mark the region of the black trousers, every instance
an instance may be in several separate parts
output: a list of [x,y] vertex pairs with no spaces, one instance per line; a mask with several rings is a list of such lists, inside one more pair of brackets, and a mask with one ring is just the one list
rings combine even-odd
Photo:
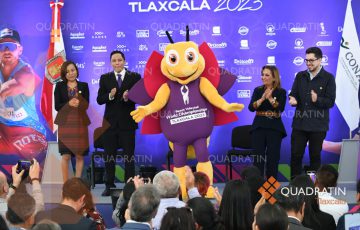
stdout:
[[[258,167],[261,172],[261,175],[264,175],[265,170],[265,176],[268,178],[272,176],[277,179],[279,159],[280,159],[280,152],[282,139],[283,137],[281,132],[272,129],[268,129],[258,128],[252,132],[252,142],[254,150],[257,155],[254,159],[254,166]],[[263,169],[266,165],[266,170]]]
[[302,162],[307,142],[309,143],[310,170],[317,171],[321,165],[321,157],[322,145],[324,140],[326,136],[326,131],[320,132],[312,132],[293,129],[291,136],[291,179],[298,175],[302,174]]
[[123,149],[123,156],[122,161],[125,165],[125,182],[131,177],[135,176],[135,160],[134,156],[135,142],[135,130],[120,130],[116,127],[111,127],[105,131],[103,138],[105,153],[104,157],[105,165],[105,183],[107,187],[113,186],[115,178],[115,170],[116,158],[115,154],[119,146]]

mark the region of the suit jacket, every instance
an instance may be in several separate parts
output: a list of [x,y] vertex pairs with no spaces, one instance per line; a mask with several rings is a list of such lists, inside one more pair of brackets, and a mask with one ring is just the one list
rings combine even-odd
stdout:
[[45,211],[38,212],[35,218],[35,223],[37,223],[44,219],[48,219],[53,221],[59,224],[60,225],[62,230],[74,230],[72,229],[81,230],[96,230],[96,223],[78,214],[72,207],[65,205],[60,204],[59,206],[53,209]]
[[[296,109],[292,125],[293,129],[314,132],[323,132],[329,130],[329,109],[334,106],[336,95],[336,85],[334,77],[331,73],[327,72],[323,66],[319,73],[311,80],[308,71],[302,71],[297,74],[290,93],[289,96],[293,96],[297,101]],[[317,100],[314,104],[311,99],[311,90],[314,90],[317,95]]]
[[288,217],[289,226],[289,230],[311,230],[311,229],[304,227],[297,219],[290,217]]
[[86,111],[88,109],[89,101],[89,92],[88,83],[84,82],[77,81],[78,87],[78,99],[80,100],[79,107],[77,108],[72,107],[68,104],[69,100],[67,85],[68,84],[64,81],[57,83],[55,89],[54,93],[55,103],[55,108],[58,113],[54,121],[55,124],[61,125],[66,123],[68,114],[73,113],[78,114],[78,119],[82,124],[87,126],[91,123]]
[[[103,123],[103,127],[108,127],[109,125],[112,127],[117,127],[121,130],[134,130],[138,128],[137,124],[132,118],[130,114],[135,108],[135,103],[129,99],[126,103],[122,97],[123,93],[127,90],[129,90],[133,87],[135,83],[141,79],[140,74],[126,70],[126,72],[120,88],[119,88],[114,72],[110,72],[102,75],[100,79],[100,86],[98,91],[97,102],[99,105],[106,104],[105,109]],[[109,100],[109,92],[114,88],[118,89],[113,100]]]
[[151,229],[148,225],[140,223],[125,223],[121,229],[126,230],[151,230]]
[[[270,102],[266,100],[257,108],[254,107],[254,102],[260,99],[265,91],[264,86],[258,86],[254,91],[250,103],[248,107],[251,112],[258,111],[262,111],[283,112],[285,107],[286,101],[286,91],[282,88],[278,88],[273,91],[272,96],[278,104],[277,108],[272,106]],[[282,133],[284,138],[287,135],[281,117],[277,118],[273,117],[259,116],[255,116],[252,126],[252,130],[259,128],[265,128],[272,129],[278,131]]]

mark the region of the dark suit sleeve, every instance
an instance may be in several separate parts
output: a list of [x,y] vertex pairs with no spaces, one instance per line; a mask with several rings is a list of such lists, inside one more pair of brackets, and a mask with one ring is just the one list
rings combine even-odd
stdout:
[[251,98],[251,100],[248,106],[248,109],[252,112],[254,112],[257,108],[254,107],[254,102],[255,102],[259,99],[260,99],[262,95],[260,95],[260,91],[259,88],[255,88],[253,94]]
[[[131,86],[128,90],[130,91],[133,86],[141,79],[141,75],[138,73],[133,72],[133,75],[131,76],[133,79],[133,81]],[[133,105],[136,103],[130,100],[126,101],[128,102],[124,102],[128,105]]]
[[316,107],[325,109],[329,109],[333,107],[335,102],[336,94],[336,85],[334,77],[331,75],[329,78],[328,85],[327,83],[325,94],[324,96],[319,96],[318,94],[317,101],[314,103]]
[[280,89],[279,92],[279,98],[276,99],[278,103],[278,110],[281,112],[283,112],[285,108],[286,102],[286,91],[284,89]]
[[[300,74],[299,72],[296,76],[296,77],[292,86],[291,92],[290,92],[289,96],[291,96],[295,98],[297,101],[299,105],[299,90],[298,83],[299,85],[298,81],[299,81],[298,79],[300,78]],[[296,107],[295,105],[294,107]]]
[[89,88],[87,83],[86,82],[82,82],[84,83],[81,83],[82,87],[82,93],[81,91],[82,99],[80,100],[79,109],[83,110],[87,110],[89,105]]
[[109,93],[111,92],[107,92],[105,85],[106,76],[104,75],[102,75],[100,79],[98,94],[97,99],[97,103],[100,105],[102,105],[110,101],[109,98]]
[[54,94],[55,106],[55,110],[59,112],[63,107],[64,106],[69,102],[64,100],[63,100],[61,88],[61,84],[63,84],[64,83],[60,82],[56,84]]

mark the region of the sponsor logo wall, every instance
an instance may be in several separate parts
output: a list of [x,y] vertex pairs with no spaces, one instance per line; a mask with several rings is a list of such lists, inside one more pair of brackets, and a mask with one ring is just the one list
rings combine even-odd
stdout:
[[[66,0],[62,12],[62,21],[61,25],[67,56],[77,64],[80,72],[79,79],[89,83],[90,91],[90,105],[89,112],[92,123],[89,131],[91,144],[93,130],[101,124],[104,107],[97,105],[96,99],[100,75],[111,70],[109,59],[110,52],[116,49],[125,53],[128,69],[143,74],[148,59],[153,51],[162,52],[169,43],[165,31],[169,31],[175,42],[185,41],[185,27],[189,24],[191,40],[199,44],[206,42],[213,50],[221,67],[231,71],[237,78],[233,87],[225,96],[228,101],[244,103],[246,108],[238,114],[238,122],[224,126],[214,128],[210,145],[210,153],[214,155],[224,155],[230,147],[231,131],[233,127],[252,123],[254,113],[249,112],[247,108],[254,88],[261,85],[261,66],[266,65],[276,65],[280,71],[283,89],[290,90],[295,73],[307,69],[304,60],[306,47],[318,45],[324,52],[323,66],[335,75],[346,5],[345,0],[332,5],[325,0],[286,1],[276,0],[269,2],[262,0],[243,1],[239,0],[193,0],[153,1],[142,0],[126,1],[109,0],[105,3],[100,1],[90,2],[83,0],[74,1]],[[45,59],[51,25],[51,11],[47,1],[26,2],[14,4],[13,0],[3,0],[0,4],[1,14],[0,25],[10,25],[19,31],[24,48],[24,57],[34,68],[39,75],[43,76]],[[168,150],[167,142],[162,135],[141,135],[138,131],[137,138],[136,153],[153,155],[154,165],[165,164],[165,157]],[[327,140],[338,141],[348,136],[348,128],[336,106],[331,111],[331,122]],[[281,163],[290,163],[290,140],[292,116],[288,115],[294,109],[287,105],[283,118],[288,135],[283,141]],[[324,162],[338,163],[338,155],[325,152]],[[26,18],[21,16],[25,12],[40,12]],[[317,17],[319,8],[324,15],[332,15],[332,17]],[[213,164],[222,164],[225,162],[213,162]]]

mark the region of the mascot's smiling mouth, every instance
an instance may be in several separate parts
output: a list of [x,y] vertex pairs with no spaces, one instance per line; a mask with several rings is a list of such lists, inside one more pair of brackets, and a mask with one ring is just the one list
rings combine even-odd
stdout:
[[167,70],[168,74],[175,78],[182,80],[185,80],[191,77],[195,74],[196,74],[197,70],[198,72],[198,67],[193,73],[185,77],[178,77],[172,74],[171,74],[169,70]]

